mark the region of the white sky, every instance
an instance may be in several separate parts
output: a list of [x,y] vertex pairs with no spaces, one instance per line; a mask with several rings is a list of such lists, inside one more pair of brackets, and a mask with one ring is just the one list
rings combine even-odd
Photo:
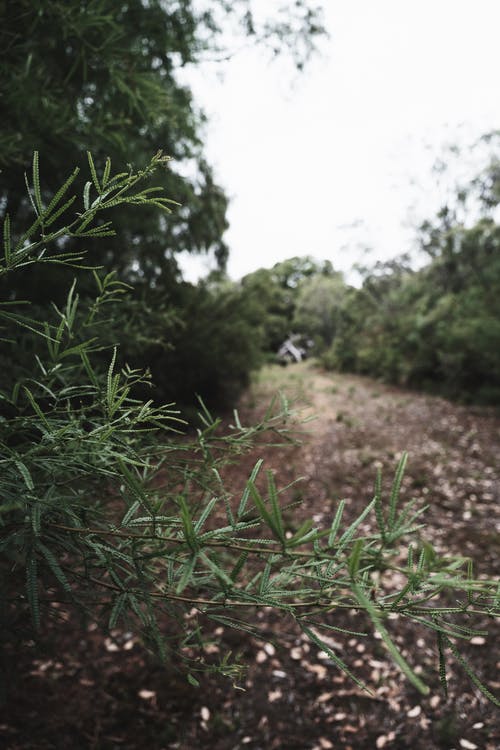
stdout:
[[[284,61],[271,62],[260,48],[244,50],[222,67],[208,64],[189,74],[195,97],[209,116],[205,148],[218,180],[230,197],[228,241],[231,251],[228,270],[233,279],[286,258],[308,254],[320,259],[330,259],[336,269],[345,270],[364,258],[364,248],[372,248],[369,260],[386,259],[411,249],[414,220],[430,218],[439,205],[439,188],[431,167],[446,143],[466,143],[500,125],[500,0],[322,0],[330,39],[323,46],[323,56],[314,60],[298,77]],[[193,278],[200,269],[207,270],[207,260],[185,262],[188,278]]]

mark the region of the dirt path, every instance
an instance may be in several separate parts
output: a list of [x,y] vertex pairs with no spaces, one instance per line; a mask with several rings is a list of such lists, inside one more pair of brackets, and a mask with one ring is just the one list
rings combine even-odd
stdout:
[[439,549],[473,556],[486,572],[497,570],[500,544],[500,415],[493,410],[464,407],[439,398],[411,392],[384,385],[367,378],[322,372],[309,362],[287,368],[268,367],[262,371],[243,407],[251,420],[252,404],[263,404],[277,388],[283,390],[300,409],[303,417],[315,415],[315,419],[307,425],[302,446],[294,451],[284,452],[276,459],[268,458],[285,483],[295,476],[304,476],[301,488],[304,513],[314,514],[319,522],[343,497],[357,512],[370,499],[377,468],[381,467],[385,485],[389,487],[396,464],[404,450],[410,454],[403,486],[403,498],[416,498],[419,504],[429,506],[425,518],[433,541]]

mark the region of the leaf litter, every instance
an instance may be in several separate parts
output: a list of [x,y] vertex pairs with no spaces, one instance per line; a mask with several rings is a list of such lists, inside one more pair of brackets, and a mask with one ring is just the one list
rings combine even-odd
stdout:
[[[254,617],[265,639],[217,626],[204,656],[208,662],[228,650],[239,654],[248,668],[242,685],[212,675],[196,674],[197,689],[172,665],[165,668],[153,661],[132,633],[114,633],[112,639],[103,640],[90,623],[87,633],[74,635],[61,618],[53,621],[51,637],[57,644],[57,658],[48,650],[42,657],[28,642],[17,666],[23,675],[19,687],[10,693],[0,728],[9,750],[46,750],[54,748],[189,750],[195,748],[273,750],[308,750],[394,748],[429,750],[443,748],[494,750],[500,745],[498,713],[471,684],[459,666],[450,667],[448,698],[440,692],[433,639],[398,620],[391,622],[391,634],[411,652],[416,642],[418,661],[433,689],[430,696],[421,699],[388,658],[377,637],[354,638],[335,633],[327,643],[370,686],[372,696],[358,688],[334,664],[289,623],[267,609]],[[377,466],[389,477],[403,449],[411,454],[402,490],[427,507],[425,521],[435,549],[456,553],[465,550],[474,559],[478,574],[498,569],[500,526],[497,511],[500,498],[500,416],[489,410],[455,405],[441,399],[381,385],[365,378],[321,372],[306,362],[271,374],[293,397],[295,390],[306,404],[304,415],[317,414],[297,448],[256,451],[273,468],[276,484],[282,487],[301,474],[299,518],[329,515],[340,499],[346,500],[346,512],[354,517],[371,497]],[[482,636],[474,637],[464,652],[491,689],[498,685],[498,668]],[[265,371],[240,406],[241,418],[252,420],[270,393]],[[224,478],[237,489],[255,462],[255,455],[248,456]],[[358,630],[349,610],[335,615],[335,626]]]

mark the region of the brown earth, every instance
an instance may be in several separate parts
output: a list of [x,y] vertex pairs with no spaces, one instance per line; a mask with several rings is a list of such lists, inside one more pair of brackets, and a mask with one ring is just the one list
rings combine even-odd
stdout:
[[[261,638],[219,628],[206,655],[237,651],[248,669],[237,687],[220,677],[204,675],[199,688],[192,688],[174,667],[166,669],[150,659],[133,634],[117,632],[114,640],[100,637],[92,624],[83,632],[68,627],[64,611],[48,637],[44,656],[29,643],[18,659],[15,684],[5,686],[6,697],[0,718],[0,746],[15,750],[82,749],[217,750],[311,750],[380,748],[494,750],[500,746],[498,710],[473,686],[461,666],[449,664],[449,697],[442,694],[436,669],[437,658],[433,635],[399,620],[391,622],[391,632],[407,657],[420,670],[433,691],[423,699],[392,664],[378,638],[333,633],[331,645],[374,692],[371,697],[348,680],[316,646],[305,641],[292,623],[266,610],[256,614]],[[451,404],[445,400],[390,387],[365,378],[324,373],[310,363],[282,368],[266,368],[241,402],[241,421],[257,420],[269,396],[280,387],[297,403],[303,418],[316,413],[317,418],[302,427],[302,445],[288,448],[258,449],[227,470],[227,481],[237,494],[257,457],[263,456],[282,487],[300,475],[304,478],[289,490],[290,499],[302,501],[293,518],[313,515],[317,524],[327,523],[341,498],[346,500],[347,514],[353,519],[371,498],[376,470],[381,466],[386,489],[402,450],[409,451],[409,463],[403,483],[403,496],[427,506],[425,536],[437,550],[472,556],[478,574],[494,576],[499,558],[500,418],[495,411]],[[484,684],[498,696],[500,687],[494,623],[485,619],[477,624],[489,632],[460,648]],[[348,611],[334,622],[340,627],[361,631],[367,624]]]

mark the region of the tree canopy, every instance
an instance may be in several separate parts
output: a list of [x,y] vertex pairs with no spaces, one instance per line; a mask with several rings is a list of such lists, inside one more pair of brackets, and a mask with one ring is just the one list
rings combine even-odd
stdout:
[[[305,0],[286,4],[274,16],[256,14],[250,0],[181,0],[127,0],[119,3],[108,0],[21,2],[2,3],[0,26],[1,61],[0,98],[2,125],[0,136],[0,216],[9,213],[14,229],[29,220],[31,209],[22,172],[29,170],[33,152],[38,150],[43,168],[42,199],[47,202],[68,176],[68,165],[77,165],[83,175],[89,150],[98,170],[103,170],[108,157],[124,169],[140,170],[159,148],[171,157],[168,169],[151,177],[151,189],[161,189],[174,198],[169,217],[146,204],[139,213],[118,204],[113,219],[114,233],[100,246],[92,235],[86,238],[87,262],[117,273],[121,280],[134,284],[135,294],[117,312],[107,333],[109,345],[121,342],[120,357],[134,366],[149,365],[155,377],[155,398],[190,403],[201,390],[220,403],[232,399],[257,363],[258,338],[252,336],[253,312],[245,310],[234,287],[218,296],[210,289],[183,283],[176,258],[182,252],[211,254],[222,272],[229,252],[225,240],[228,199],[206,158],[203,140],[204,117],[181,73],[188,66],[204,65],[233,53],[240,42],[260,44],[271,56],[288,53],[299,69],[307,61],[323,31],[320,11]],[[12,301],[28,298],[42,309],[54,302],[62,305],[70,279],[65,269],[39,267],[36,277],[19,269],[14,278],[0,280],[0,293]],[[81,296],[95,294],[88,276],[74,270],[79,279]],[[78,249],[78,240],[66,237],[66,250]],[[187,361],[198,362],[189,379],[185,377]],[[221,314],[227,305],[234,307],[232,315]],[[84,184],[77,175],[75,185],[82,191]]]
[[47,189],[55,189],[67,177],[67,164],[84,163],[86,150],[92,151],[97,167],[102,167],[108,155],[116,165],[131,162],[139,169],[160,148],[173,158],[170,171],[161,177],[164,188],[181,204],[169,223],[152,211],[136,216],[118,212],[115,221],[116,239],[108,240],[104,261],[134,282],[163,286],[176,268],[175,255],[183,251],[213,254],[223,269],[229,252],[223,237],[226,226],[227,199],[205,157],[202,139],[204,116],[187,85],[181,82],[179,71],[186,66],[207,64],[207,59],[229,55],[237,37],[269,47],[275,55],[288,49],[297,66],[302,66],[314,49],[316,38],[323,33],[320,12],[304,1],[289,4],[274,18],[256,19],[250,0],[159,1],[128,0],[124,3],[105,0],[30,2],[4,2],[0,30],[2,66],[1,94],[2,130],[0,137],[0,206],[7,204],[11,217],[25,216],[28,209],[22,175],[36,149],[42,154]]

